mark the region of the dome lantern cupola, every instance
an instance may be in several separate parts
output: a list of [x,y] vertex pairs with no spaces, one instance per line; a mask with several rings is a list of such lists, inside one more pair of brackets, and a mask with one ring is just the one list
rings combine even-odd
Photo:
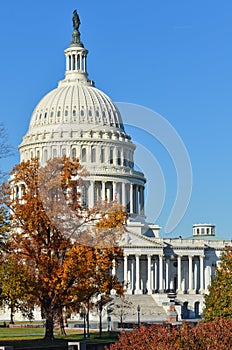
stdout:
[[76,10],[74,10],[73,15],[73,27],[72,40],[68,48],[64,51],[66,58],[66,68],[65,79],[59,83],[62,85],[62,86],[68,82],[72,81],[79,82],[89,85],[93,86],[94,82],[88,80],[87,65],[87,58],[88,50],[85,49],[83,44],[80,39],[80,34],[79,27],[81,23],[79,16]]

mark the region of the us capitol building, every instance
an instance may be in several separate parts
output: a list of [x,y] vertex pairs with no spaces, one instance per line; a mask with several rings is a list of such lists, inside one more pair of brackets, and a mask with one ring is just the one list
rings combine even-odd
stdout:
[[120,280],[124,282],[127,293],[134,302],[141,305],[141,320],[161,320],[165,312],[165,306],[168,300],[167,291],[176,290],[179,305],[177,309],[179,318],[194,318],[202,315],[204,296],[219,261],[221,250],[232,241],[217,240],[215,234],[215,226],[206,224],[193,226],[193,236],[189,238],[159,238],[160,226],[149,224],[145,221],[144,202],[144,191],[146,180],[143,173],[135,170],[133,158],[135,150],[135,146],[130,137],[125,131],[122,118],[116,106],[106,94],[96,88],[93,81],[88,79],[87,66],[87,58],[88,52],[81,41],[79,32],[80,20],[78,14],[74,10],[72,40],[68,48],[64,51],[66,58],[66,70],[64,80],[60,81],[57,88],[45,95],[35,108],[32,114],[29,129],[19,147],[21,162],[37,156],[43,165],[51,158],[65,155],[69,157],[78,157],[89,173],[82,188],[82,204],[91,208],[98,200],[116,200],[125,206],[129,214],[127,230],[122,239],[121,243],[124,253],[124,260],[115,272]]

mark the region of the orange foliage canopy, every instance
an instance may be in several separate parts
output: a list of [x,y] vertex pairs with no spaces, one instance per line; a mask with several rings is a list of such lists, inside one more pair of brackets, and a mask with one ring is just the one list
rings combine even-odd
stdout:
[[21,163],[12,170],[10,185],[4,184],[1,190],[1,201],[11,209],[11,217],[12,233],[10,239],[11,252],[10,257],[23,263],[26,267],[28,275],[33,281],[33,287],[31,293],[32,298],[42,309],[46,322],[46,337],[53,337],[53,322],[58,310],[64,307],[74,311],[80,303],[95,295],[102,293],[109,293],[114,288],[120,295],[124,292],[122,285],[111,272],[114,264],[118,264],[123,254],[118,244],[127,216],[123,207],[116,203],[99,203],[93,208],[89,210],[82,205],[80,193],[83,183],[83,176],[85,172],[78,160],[71,160],[65,157],[50,160],[45,167],[40,167],[37,159]]

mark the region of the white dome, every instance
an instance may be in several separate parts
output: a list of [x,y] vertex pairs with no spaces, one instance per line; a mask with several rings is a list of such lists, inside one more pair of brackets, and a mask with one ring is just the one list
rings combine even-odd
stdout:
[[74,29],[72,42],[65,51],[66,61],[65,79],[59,82],[58,87],[44,96],[33,111],[28,131],[24,137],[19,149],[22,162],[37,156],[42,166],[50,159],[66,155],[71,158],[79,158],[81,163],[88,172],[82,190],[82,204],[91,208],[99,200],[117,200],[126,207],[131,216],[144,218],[144,187],[146,180],[141,172],[134,170],[134,156],[135,146],[125,131],[120,113],[110,98],[104,93],[95,87],[93,81],[88,79],[87,66],[87,52],[80,40],[80,33]]
[[118,110],[109,97],[101,91],[94,87],[86,84],[74,82],[68,82],[65,80],[59,83],[59,87],[53,90],[43,97],[34,110],[31,119],[29,129],[29,133],[33,133],[38,128],[49,129],[63,124],[67,124],[74,130],[84,130],[91,127],[92,130],[97,126],[106,128],[124,130],[122,119]]

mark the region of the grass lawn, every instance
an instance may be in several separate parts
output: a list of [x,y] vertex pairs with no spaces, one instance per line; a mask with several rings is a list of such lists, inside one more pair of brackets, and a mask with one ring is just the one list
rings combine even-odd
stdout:
[[[34,347],[35,349],[43,346],[54,345],[58,346],[61,350],[63,345],[63,349],[67,349],[67,345],[69,341],[79,341],[83,340],[83,332],[78,330],[70,329],[66,331],[67,335],[66,337],[59,335],[58,331],[54,331],[55,339],[53,343],[43,340],[45,330],[40,328],[0,328],[0,346],[6,345],[10,345],[17,349],[18,348]],[[118,338],[118,334],[114,332],[111,333],[105,332],[102,334],[102,338],[99,338],[99,333],[92,333],[90,337],[87,340],[87,342],[102,342],[100,341],[109,342],[116,341]]]

